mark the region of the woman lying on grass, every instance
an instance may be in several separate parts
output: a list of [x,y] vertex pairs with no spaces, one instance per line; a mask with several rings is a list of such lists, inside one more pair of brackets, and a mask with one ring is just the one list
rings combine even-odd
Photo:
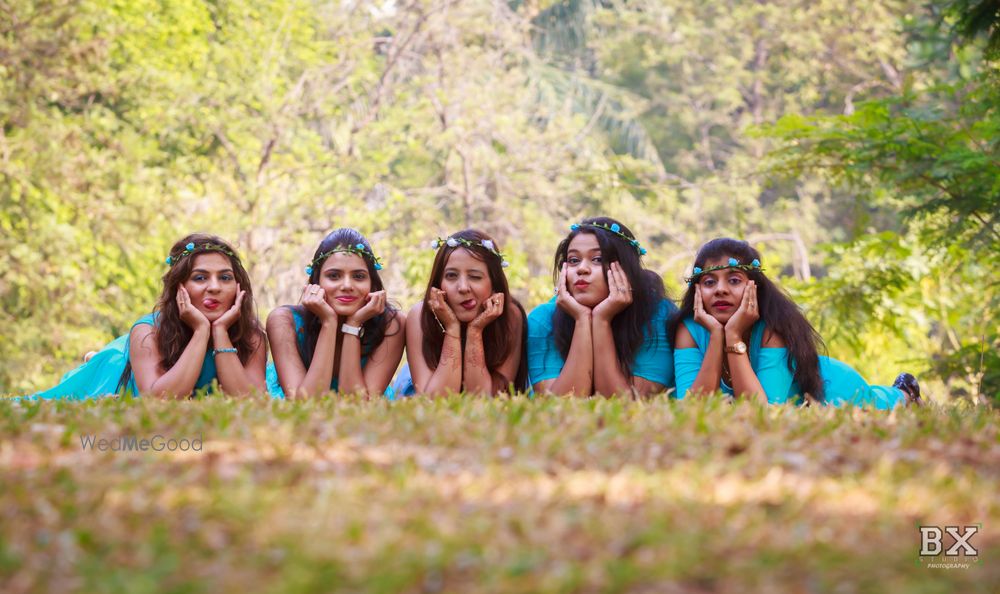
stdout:
[[532,310],[528,320],[528,362],[530,378],[536,392],[587,396],[594,394],[632,394],[645,395],[664,391],[673,386],[673,363],[671,349],[665,332],[666,320],[677,309],[666,297],[662,281],[657,274],[642,267],[641,258],[645,251],[628,228],[610,217],[593,217],[573,225],[569,234],[558,246],[555,256],[556,297]]
[[369,395],[383,394],[402,356],[405,316],[388,302],[379,272],[381,265],[367,240],[356,229],[342,228],[332,232],[320,243],[306,272],[310,276],[299,305],[286,305],[275,310],[268,316],[267,329],[275,365],[268,367],[268,389],[273,397],[321,395],[331,391]]
[[80,399],[122,392],[171,398],[187,398],[196,390],[209,389],[217,379],[221,390],[230,395],[244,395],[265,390],[266,339],[255,314],[249,277],[234,249],[219,237],[193,233],[174,244],[166,261],[169,268],[162,278],[163,290],[153,313],[142,317],[134,323],[129,334],[121,336],[93,356],[83,365],[65,375],[59,385],[33,396],[44,399]]
[[407,319],[408,372],[413,380],[406,381],[406,369],[401,375],[399,394],[443,394],[449,392],[464,392],[491,395],[510,390],[519,391],[526,389],[526,373],[523,363],[523,344],[525,317],[524,309],[510,294],[504,268],[508,265],[495,241],[483,232],[473,229],[466,229],[434,242],[433,246],[437,251],[423,301],[412,308]]
[[893,387],[871,386],[852,368],[837,360],[818,355],[821,339],[793,302],[764,275],[759,253],[746,242],[721,237],[705,244],[698,253],[679,314],[670,322],[669,331],[674,340],[674,360],[678,399],[690,394],[712,394],[719,390],[776,404],[803,401],[801,395],[807,395],[813,400],[835,405],[850,404],[888,409],[898,404],[920,403],[920,390],[915,378],[907,373],[900,374]]

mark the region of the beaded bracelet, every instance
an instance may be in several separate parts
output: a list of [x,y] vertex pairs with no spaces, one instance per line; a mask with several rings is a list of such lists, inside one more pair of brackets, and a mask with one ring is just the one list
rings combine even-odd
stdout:
[[214,349],[213,352],[213,357],[218,354],[223,353],[237,353],[237,349],[235,348],[223,348],[221,349]]

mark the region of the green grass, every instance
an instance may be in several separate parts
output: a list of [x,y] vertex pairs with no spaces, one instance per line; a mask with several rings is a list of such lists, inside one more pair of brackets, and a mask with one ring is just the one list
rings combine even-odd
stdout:
[[[113,399],[82,403],[0,403],[0,591],[169,592],[697,592],[765,590],[769,592],[995,592],[1000,581],[1000,437],[996,410],[933,407],[884,413],[847,409],[799,409],[705,402],[545,399],[484,399],[455,397],[397,402],[336,398],[307,402],[243,401],[213,398],[178,403]],[[967,569],[933,569],[920,563],[917,524],[983,524],[970,542],[978,548],[980,562]],[[81,434],[187,437],[203,435],[203,452],[101,452],[81,450]]]

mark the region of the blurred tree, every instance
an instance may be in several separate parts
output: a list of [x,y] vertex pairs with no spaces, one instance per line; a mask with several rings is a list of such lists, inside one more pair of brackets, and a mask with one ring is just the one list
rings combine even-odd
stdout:
[[[806,118],[795,115],[784,116],[769,132],[784,143],[772,156],[772,171],[795,175],[806,170],[819,172],[836,182],[853,188],[864,203],[900,211],[905,217],[905,227],[875,243],[872,237],[860,237],[836,258],[829,277],[809,289],[836,325],[857,335],[860,326],[873,316],[883,319],[887,330],[902,337],[910,320],[926,328],[931,344],[916,352],[931,352],[933,370],[953,387],[952,392],[1000,402],[1000,327],[996,314],[1000,307],[1000,284],[992,273],[1000,264],[1000,85],[996,62],[985,62],[983,72],[960,83],[906,91],[894,97],[863,103],[853,115]],[[921,265],[904,274],[906,254],[890,249],[865,249],[889,242],[911,243]],[[896,273],[885,275],[871,272],[880,267],[896,268]],[[862,260],[844,256],[869,252]]]
[[[966,301],[971,271],[959,281],[927,237],[954,232],[955,213],[996,214],[952,203],[942,208],[915,187],[896,193],[874,170],[836,177],[784,152],[779,168],[801,174],[778,178],[760,167],[765,153],[797,134],[832,134],[818,114],[841,114],[849,141],[876,154],[910,138],[894,121],[900,113],[937,107],[942,117],[919,120],[929,134],[922,141],[947,147],[956,160],[963,138],[945,135],[976,114],[954,115],[977,95],[963,85],[976,77],[977,45],[955,46],[934,22],[957,22],[946,6],[918,6],[897,0],[861,4],[795,0],[694,4],[672,0],[403,0],[396,2],[117,0],[0,0],[0,252],[6,255],[0,271],[0,387],[17,393],[50,384],[82,354],[124,331],[157,297],[165,250],[176,237],[191,230],[208,230],[235,239],[251,269],[261,313],[298,298],[304,264],[321,237],[335,226],[355,226],[368,235],[388,265],[384,272],[392,296],[406,308],[421,295],[432,260],[428,240],[468,225],[495,234],[514,265],[508,270],[516,295],[530,307],[551,296],[551,253],[570,222],[602,212],[627,221],[651,249],[647,261],[676,293],[694,251],[705,239],[722,234],[746,237],[765,249],[770,269],[779,273],[829,331],[832,353],[858,363],[866,373],[898,364],[900,357],[945,358],[972,345],[963,338],[970,324]],[[918,172],[964,195],[983,188],[936,175],[945,164],[928,162],[932,151],[907,146],[907,158],[923,155]],[[837,295],[866,297],[857,317],[840,318],[831,307]],[[858,287],[861,274],[881,280],[879,299]],[[763,136],[754,130],[789,113],[802,114]],[[854,129],[878,120],[883,145]],[[975,128],[965,140],[985,143],[989,128]],[[881,112],[864,101],[893,98]],[[904,220],[903,211],[922,204],[927,209]],[[920,277],[920,296],[902,281]],[[959,226],[970,241],[977,229]]]

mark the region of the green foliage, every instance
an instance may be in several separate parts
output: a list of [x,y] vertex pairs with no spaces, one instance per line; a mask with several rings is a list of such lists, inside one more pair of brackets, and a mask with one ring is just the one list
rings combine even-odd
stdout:
[[992,58],[1000,58],[1000,4],[995,0],[951,0],[945,4],[945,11],[955,22],[954,28],[956,33],[967,38],[973,38],[979,35],[988,36],[987,51]]
[[774,152],[775,169],[798,174],[807,169],[823,171],[835,179],[859,187],[894,188],[892,195],[872,196],[873,201],[888,198],[909,216],[923,218],[928,241],[941,245],[960,241],[975,249],[1000,246],[1000,231],[996,228],[1000,213],[1000,141],[1000,83],[991,72],[971,84],[940,88],[864,104],[850,116],[805,118],[798,116],[786,116],[770,129],[771,135],[786,141],[785,147]]
[[[335,226],[352,225],[367,234],[387,264],[383,275],[393,299],[406,309],[422,294],[430,266],[429,239],[471,225],[493,234],[510,258],[510,285],[528,308],[551,296],[551,253],[570,222],[599,212],[623,219],[651,249],[646,261],[677,295],[696,247],[715,235],[741,236],[754,242],[826,333],[832,354],[851,361],[878,382],[889,367],[938,368],[950,393],[979,393],[972,354],[978,344],[989,363],[996,331],[980,332],[971,262],[987,259],[997,188],[987,174],[995,163],[995,88],[981,82],[979,45],[953,46],[951,35],[936,28],[943,9],[893,0],[865,3],[789,0],[723,4],[655,0],[628,2],[573,0],[515,2],[432,0],[413,2],[227,1],[0,0],[0,73],[0,252],[7,257],[0,271],[0,384],[6,392],[31,391],[51,384],[85,352],[99,347],[152,307],[166,247],[192,229],[215,232],[235,241],[249,265],[260,313],[298,298],[304,266],[321,237]],[[811,135],[827,154],[860,152],[831,176],[789,151],[778,168],[797,175],[779,178],[760,166],[768,151]],[[871,254],[890,244],[887,254],[883,272],[872,269]],[[902,172],[883,172],[879,162],[909,163]],[[756,126],[777,121],[774,134],[758,135]],[[845,313],[846,295],[868,301]],[[937,194],[922,191],[932,182],[948,189]],[[860,263],[864,275],[838,263]]]
[[997,225],[1000,208],[1000,86],[990,70],[962,87],[942,87],[866,104],[851,116],[805,118],[787,115],[768,131],[785,144],[772,154],[773,171],[795,174],[805,170],[816,171],[859,191],[859,198],[870,205],[896,208],[906,216],[907,241],[919,251],[920,259],[909,275],[885,274],[885,268],[902,264],[910,255],[887,246],[884,241],[900,241],[891,235],[860,240],[847,253],[837,250],[830,276],[816,285],[810,303],[824,303],[826,327],[840,328],[839,334],[863,337],[862,327],[873,317],[880,317],[901,339],[924,317],[928,337],[937,345],[931,348],[932,368],[958,391],[994,399],[1000,397],[1000,360],[997,355],[1000,338],[994,315],[1000,308],[1000,286],[992,273],[1000,264],[1000,232]]

